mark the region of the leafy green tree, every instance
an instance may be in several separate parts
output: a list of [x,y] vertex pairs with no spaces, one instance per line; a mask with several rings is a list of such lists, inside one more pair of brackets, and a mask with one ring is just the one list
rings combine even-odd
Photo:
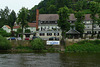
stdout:
[[22,33],[22,29],[18,28],[20,29],[17,29],[18,34],[19,33]]
[[16,14],[14,10],[12,10],[12,11],[8,17],[8,23],[10,24],[7,24],[11,27],[11,31],[13,37],[14,36],[13,31],[13,27],[16,20]]
[[96,2],[92,2],[94,1],[90,2],[89,8],[91,12],[92,25],[92,38],[94,34],[94,28],[93,27],[97,20],[96,14],[98,13],[99,8],[99,4]]
[[30,29],[26,29],[25,32],[26,33],[30,33],[31,32]]
[[83,13],[80,11],[75,13],[75,18],[76,16],[77,20],[75,23],[76,30],[80,32],[82,37],[83,34],[84,32],[84,26],[83,22],[84,18],[84,13]]
[[0,50],[7,50],[11,49],[11,44],[7,39],[0,35]]
[[0,29],[0,35],[2,35],[4,37],[8,37],[12,34],[11,33],[7,33],[6,31],[1,28]]
[[2,8],[0,11],[0,27],[2,27],[4,25],[8,25],[9,24],[8,21],[8,17],[10,13],[10,9],[7,7],[5,7],[4,11]]
[[69,14],[69,10],[66,6],[61,8],[60,8],[58,12],[59,16],[58,25],[62,31],[62,45],[64,42],[65,35],[64,37],[66,30],[67,32],[70,28],[70,23],[68,22],[69,16],[68,12]]
[[33,50],[41,50],[45,49],[45,44],[43,40],[39,38],[34,39],[32,42],[31,40],[31,45]]
[[21,24],[22,30],[24,34],[24,27],[28,24],[27,20],[28,12],[28,8],[27,10],[24,6],[22,9],[21,8],[18,14],[17,22]]
[[9,24],[10,28],[11,26],[11,32],[13,29],[13,27],[16,20],[16,14],[14,10],[13,9],[8,18]]
[[48,9],[46,9],[50,12],[47,13],[54,14],[56,13],[56,6],[54,5],[50,5]]

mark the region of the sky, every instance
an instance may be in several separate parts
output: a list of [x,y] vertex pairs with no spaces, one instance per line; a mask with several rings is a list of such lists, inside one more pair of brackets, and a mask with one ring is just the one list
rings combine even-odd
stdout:
[[14,10],[17,14],[19,10],[23,7],[30,9],[36,5],[38,5],[39,2],[41,2],[41,0],[0,0],[0,9],[4,9],[6,5],[7,6],[8,6],[9,9]]

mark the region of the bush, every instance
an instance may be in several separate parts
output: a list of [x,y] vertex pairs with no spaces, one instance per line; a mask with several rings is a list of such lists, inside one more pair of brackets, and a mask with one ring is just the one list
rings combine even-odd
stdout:
[[7,37],[11,36],[11,33],[7,33],[6,31],[1,28],[0,29],[0,35],[4,36],[2,37]]
[[31,32],[30,29],[26,29],[25,32],[26,33],[30,33]]
[[0,35],[0,50],[6,50],[11,49],[11,45],[9,41],[5,38]]
[[68,52],[100,52],[100,40],[96,40],[92,41],[88,40],[83,40],[85,41],[81,41],[70,46],[67,46],[65,51]]
[[39,38],[34,39],[32,42],[31,40],[31,45],[33,50],[43,50],[45,48],[45,44],[43,40]]

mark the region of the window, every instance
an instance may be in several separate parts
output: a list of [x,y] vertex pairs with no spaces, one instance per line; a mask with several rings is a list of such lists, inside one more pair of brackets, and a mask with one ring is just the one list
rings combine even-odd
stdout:
[[100,34],[100,31],[98,31],[98,34]]
[[45,36],[45,33],[40,33],[40,36]]
[[52,36],[52,33],[47,33],[47,36]]
[[94,34],[97,34],[97,31],[94,31]]
[[100,25],[99,26],[100,28]]
[[72,23],[76,22],[74,21],[70,22]]
[[50,21],[50,23],[54,24],[56,22],[54,21]]
[[96,28],[96,25],[94,25],[93,28]]
[[87,34],[91,34],[91,31],[87,31]]
[[54,36],[59,36],[59,33],[54,33]]

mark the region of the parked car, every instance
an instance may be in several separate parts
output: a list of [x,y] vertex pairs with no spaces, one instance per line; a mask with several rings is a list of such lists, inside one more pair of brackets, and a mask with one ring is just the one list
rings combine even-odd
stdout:
[[12,37],[8,38],[8,40],[16,40],[16,38],[15,37]]
[[49,38],[49,40],[58,40],[60,39],[56,37],[53,37]]
[[30,37],[26,37],[25,40],[30,40]]
[[21,37],[18,37],[17,40],[22,40]]

